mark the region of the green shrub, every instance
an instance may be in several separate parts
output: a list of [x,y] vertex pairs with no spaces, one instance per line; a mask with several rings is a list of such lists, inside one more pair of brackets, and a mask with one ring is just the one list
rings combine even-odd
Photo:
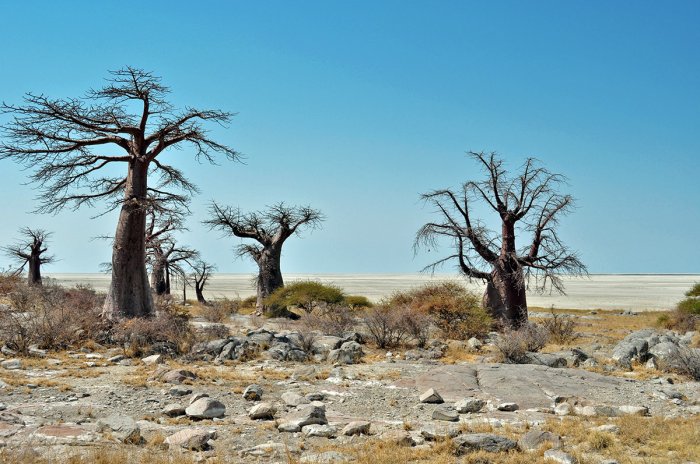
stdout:
[[444,282],[435,284],[429,284],[410,291],[394,293],[385,303],[391,306],[404,306],[421,312],[431,317],[437,327],[447,338],[463,340],[473,337],[485,336],[492,329],[493,320],[487,311],[483,308],[480,297],[463,286],[454,282]]
[[675,309],[667,320],[663,321],[664,326],[670,329],[681,331],[688,331],[695,330],[700,323],[700,283],[696,283],[689,291],[685,293],[686,298],[678,303]]
[[343,303],[345,297],[342,291],[339,287],[332,285],[326,285],[319,282],[310,281],[295,282],[278,289],[265,299],[264,303],[268,310],[268,314],[273,315],[283,315],[289,307],[296,307],[302,309],[305,313],[310,313],[318,307],[325,307],[338,304]]
[[344,304],[348,306],[351,309],[370,308],[374,305],[365,297],[356,295],[351,295],[344,298]]

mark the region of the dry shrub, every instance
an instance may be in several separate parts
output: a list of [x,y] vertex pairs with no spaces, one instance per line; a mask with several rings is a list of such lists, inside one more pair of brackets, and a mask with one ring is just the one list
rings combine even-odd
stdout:
[[551,318],[544,319],[541,324],[549,333],[549,335],[554,342],[561,344],[567,344],[579,337],[575,330],[576,326],[576,321],[571,317],[565,315],[554,313],[552,310],[551,314]]
[[534,323],[527,323],[517,330],[507,329],[498,338],[496,342],[496,346],[506,362],[519,363],[523,362],[528,352],[536,352],[542,349],[546,344],[548,340],[549,333],[546,328]]
[[107,334],[108,323],[100,318],[103,297],[87,286],[78,286],[68,290],[56,285],[34,286],[19,283],[9,295],[10,307],[0,310],[0,338],[7,346],[24,354],[28,353],[31,345],[43,349],[64,349],[89,340],[103,341]]
[[238,299],[232,299],[225,298],[214,300],[200,306],[200,314],[206,321],[211,322],[219,323],[229,319],[231,315],[237,313],[241,305],[242,300]]
[[700,380],[700,349],[695,349],[684,347],[679,347],[678,352],[669,359],[658,359],[659,367],[662,371],[673,372],[690,377],[694,380]]
[[226,325],[214,323],[203,327],[199,327],[194,334],[197,342],[204,342],[219,339],[227,338],[231,334],[230,330]]
[[398,316],[408,336],[411,337],[419,348],[424,348],[430,338],[431,330],[433,323],[433,318],[428,314],[410,306],[405,306],[398,310],[399,314]]
[[138,357],[155,353],[159,353],[173,355],[187,352],[194,341],[194,336],[188,321],[188,315],[175,311],[170,308],[161,307],[154,317],[126,319],[119,321],[115,326],[113,332],[113,341],[122,345],[127,356]]
[[406,327],[402,319],[402,309],[398,307],[385,305],[379,305],[367,311],[362,319],[372,341],[376,344],[378,348],[386,348],[398,346],[405,340],[407,334]]
[[678,309],[671,312],[663,314],[658,317],[657,322],[660,326],[670,330],[675,330],[679,332],[684,332],[697,330],[700,325],[700,316],[695,314]]
[[300,326],[304,328],[303,330],[307,332],[312,331],[317,331],[326,335],[341,336],[355,327],[356,322],[355,315],[351,309],[345,306],[334,306],[328,308],[324,311],[315,311],[311,313],[304,313],[300,318]]
[[385,304],[392,306],[404,306],[431,316],[432,320],[446,338],[464,340],[473,337],[483,337],[492,329],[493,321],[491,317],[482,305],[480,297],[463,286],[453,282],[445,282],[434,284],[429,284],[411,291],[394,293]]
[[8,272],[0,273],[0,295],[7,295],[14,291],[22,283],[21,278],[17,275]]

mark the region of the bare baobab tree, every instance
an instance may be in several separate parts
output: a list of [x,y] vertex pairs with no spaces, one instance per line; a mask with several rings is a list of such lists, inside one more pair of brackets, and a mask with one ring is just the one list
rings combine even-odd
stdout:
[[216,267],[209,263],[200,259],[193,261],[190,265],[192,271],[191,276],[191,280],[194,285],[196,296],[199,303],[208,304],[203,294],[204,288]]
[[257,311],[263,311],[263,300],[275,290],[284,285],[280,264],[283,243],[291,236],[299,232],[301,227],[313,229],[319,227],[324,218],[320,211],[307,207],[288,206],[283,203],[276,204],[263,211],[242,214],[238,208],[223,207],[213,202],[210,208],[211,218],[204,223],[211,228],[221,230],[226,233],[237,237],[251,239],[258,243],[252,244],[240,244],[236,250],[239,257],[249,256],[257,263],[259,270],[257,278]]
[[[535,159],[527,158],[519,175],[510,178],[497,154],[469,152],[470,156],[480,164],[486,175],[484,181],[467,181],[458,193],[448,189],[435,191],[422,195],[423,200],[435,207],[441,220],[425,224],[417,233],[415,246],[435,247],[442,238],[452,241],[454,253],[426,267],[429,271],[449,261],[456,260],[459,269],[467,278],[485,281],[487,286],[483,302],[494,316],[515,329],[528,321],[526,290],[529,286],[540,292],[550,288],[563,293],[562,275],[586,275],[586,268],[575,253],[570,251],[559,238],[556,230],[559,217],[569,212],[573,204],[572,196],[558,193],[564,179],[562,175],[552,173],[539,165]],[[471,216],[477,201],[483,202],[499,216],[501,227],[499,235]],[[529,235],[528,245],[517,248],[516,236]]]
[[[170,90],[162,84],[160,78],[140,69],[128,67],[114,72],[101,89],[88,91],[82,98],[53,99],[40,94],[28,93],[20,105],[1,104],[0,111],[13,117],[10,123],[2,127],[4,139],[0,146],[0,159],[12,159],[34,170],[31,178],[39,187],[41,201],[39,212],[56,212],[65,207],[91,206],[100,199],[107,202],[109,210],[121,209],[114,237],[111,269],[112,277],[104,308],[104,315],[132,317],[152,315],[153,307],[146,268],[145,225],[149,203],[176,200],[181,197],[172,190],[191,192],[196,189],[179,169],[160,160],[159,155],[176,147],[191,146],[194,158],[214,162],[216,153],[234,160],[239,156],[232,148],[214,141],[204,129],[203,123],[225,124],[230,121],[231,114],[217,110],[175,109],[165,100]],[[116,165],[124,166],[124,175],[114,176]]]
[[14,274],[18,275],[23,272],[24,268],[28,265],[28,284],[34,286],[42,286],[41,265],[52,263],[55,258],[44,254],[48,251],[46,245],[51,233],[40,229],[33,229],[26,227],[19,230],[23,238],[18,241],[15,245],[4,247],[3,249],[6,255],[14,260],[19,265]]

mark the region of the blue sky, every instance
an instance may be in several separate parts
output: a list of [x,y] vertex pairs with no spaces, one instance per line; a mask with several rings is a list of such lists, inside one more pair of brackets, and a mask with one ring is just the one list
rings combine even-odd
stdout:
[[[217,166],[201,165],[188,158],[187,149],[164,155],[188,172],[201,189],[182,241],[198,248],[224,272],[250,272],[254,265],[233,259],[232,248],[239,239],[224,238],[200,225],[212,198],[250,211],[281,200],[318,207],[328,216],[323,229],[287,242],[282,266],[285,272],[416,272],[441,253],[412,255],[412,239],[419,226],[433,217],[418,201],[419,194],[434,188],[455,186],[480,175],[474,164],[463,156],[466,150],[498,151],[516,168],[526,156],[535,156],[553,171],[566,174],[578,207],[561,225],[564,240],[579,252],[591,272],[630,273],[700,273],[700,196],[700,27],[700,2],[518,2],[415,1],[189,2],[2,2],[0,98],[16,104],[27,91],[68,98],[100,85],[108,70],[128,65],[148,69],[164,78],[175,104],[219,108],[238,113],[229,128],[213,128],[213,135],[246,155],[245,164],[223,162]],[[65,211],[55,216],[30,213],[36,206],[26,173],[7,159],[0,164],[0,194],[3,198],[0,243],[12,242],[19,226],[28,225],[54,230],[53,251],[61,260],[46,271],[93,272],[110,257],[110,245],[90,238],[113,233],[117,215],[91,219],[99,210]]]

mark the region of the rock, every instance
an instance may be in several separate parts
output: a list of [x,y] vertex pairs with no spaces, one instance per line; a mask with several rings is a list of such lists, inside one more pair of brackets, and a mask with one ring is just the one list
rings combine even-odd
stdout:
[[282,402],[289,406],[295,407],[304,404],[309,404],[310,400],[303,396],[297,393],[293,392],[286,392],[281,395]]
[[326,396],[324,393],[320,392],[312,392],[305,395],[305,398],[311,402],[316,401],[321,401],[325,400]]
[[544,452],[544,456],[545,460],[552,461],[561,464],[577,464],[577,460],[572,456],[560,450],[551,449]]
[[110,363],[115,364],[119,363],[119,362],[124,360],[127,358],[123,355],[116,355],[111,357],[106,360]]
[[196,375],[192,372],[187,370],[181,369],[174,369],[166,372],[160,376],[160,380],[165,383],[180,384],[187,380],[191,380],[196,379]]
[[519,405],[517,403],[511,402],[505,402],[497,405],[496,408],[497,410],[502,411],[511,412],[515,411],[519,409]]
[[316,437],[333,438],[337,436],[337,431],[335,427],[328,425],[314,424],[304,426],[301,430],[305,437]]
[[338,349],[342,344],[342,339],[338,337],[332,336],[320,336],[315,339],[312,346],[312,353],[326,357],[331,350]]
[[164,361],[163,356],[159,354],[155,354],[141,359],[141,360],[144,364],[151,365],[161,363],[165,362]]
[[551,443],[553,448],[559,448],[561,445],[560,437],[556,434],[535,429],[529,431],[518,440],[518,445],[520,449],[525,451],[538,449],[543,443]]
[[434,349],[428,350],[417,348],[418,349],[409,350],[404,353],[404,359],[414,361],[424,359],[438,359],[444,356],[442,351]]
[[438,441],[456,437],[461,433],[460,427],[455,424],[441,424],[429,423],[422,426],[419,433],[427,440],[434,441]]
[[185,408],[181,404],[177,403],[171,403],[163,407],[162,414],[171,417],[176,417],[180,416],[185,415]]
[[306,464],[328,464],[345,463],[353,461],[352,457],[341,453],[336,451],[326,451],[326,452],[315,454],[310,454],[302,456],[299,462]]
[[649,329],[639,330],[628,335],[614,347],[611,358],[624,368],[631,368],[631,363],[636,360],[641,362],[646,361],[647,354],[649,349],[649,342],[647,339],[655,336],[655,331]]
[[518,443],[505,437],[493,434],[484,433],[463,434],[452,439],[456,449],[456,453],[460,455],[479,450],[490,452],[499,452],[508,451],[516,448]]
[[653,357],[646,362],[645,367],[648,369],[653,369],[651,370],[657,369],[659,368],[658,364],[655,358]]
[[628,415],[645,416],[649,416],[649,408],[645,406],[622,405],[624,406],[617,407],[621,415]]
[[345,436],[362,435],[369,435],[371,423],[370,422],[364,421],[354,421],[349,423],[342,429],[341,434]]
[[328,423],[325,413],[325,406],[322,404],[317,402],[313,402],[310,404],[301,406],[284,419],[278,426],[278,431],[289,432],[296,432],[300,431],[302,427],[306,425],[317,424],[324,425]]
[[83,427],[73,424],[63,424],[47,425],[40,427],[30,435],[30,439],[36,439],[49,444],[66,444],[73,445],[81,443],[94,442],[98,437],[92,432]]
[[568,403],[564,402],[559,404],[555,406],[554,410],[554,414],[558,416],[566,416],[571,414],[573,409],[571,405]]
[[221,349],[217,356],[216,355],[216,360],[221,361],[227,360],[232,358],[235,348],[242,343],[241,340],[235,339],[227,342]]
[[208,397],[204,397],[197,400],[187,407],[185,410],[186,416],[196,419],[206,419],[222,417],[224,416],[226,409],[224,404],[214,399]]
[[170,387],[169,393],[171,396],[175,396],[179,397],[188,395],[192,393],[192,390],[189,388],[181,386],[178,385],[171,388]]
[[444,401],[440,395],[432,387],[430,389],[421,394],[419,398],[420,402],[423,403],[437,404],[444,403]]
[[230,341],[227,339],[217,339],[206,342],[199,343],[194,345],[191,350],[191,354],[196,355],[200,355],[207,354],[213,356],[217,356],[222,350]]
[[292,362],[303,362],[307,360],[308,359],[308,355],[303,351],[298,349],[292,349],[288,351],[286,356],[286,360]]
[[417,445],[410,433],[404,430],[391,430],[381,435],[382,439],[390,443],[395,444],[399,446],[411,447]]
[[472,350],[476,350],[480,349],[483,345],[483,343],[478,339],[474,337],[473,337],[466,341],[468,347]]
[[269,459],[274,458],[280,458],[287,457],[288,453],[296,452],[296,450],[290,450],[288,445],[284,443],[268,442],[244,450],[239,453],[243,456],[248,456],[265,457],[267,460],[263,462],[270,462]]
[[618,408],[612,406],[602,405],[589,405],[585,406],[575,406],[574,411],[577,415],[584,416],[592,417],[596,416],[601,417],[615,417],[620,415],[620,412]]
[[439,406],[433,410],[432,415],[432,420],[439,420],[444,421],[455,422],[459,420],[459,415],[457,411],[453,407],[449,406]]
[[98,431],[103,432],[108,431],[118,440],[123,443],[139,444],[142,440],[139,427],[134,420],[130,417],[115,414],[103,419],[99,419],[97,422]]
[[261,400],[263,393],[263,388],[256,384],[252,384],[247,387],[246,388],[243,393],[243,398],[249,401],[257,401]]
[[476,413],[480,411],[486,405],[486,401],[476,398],[465,398],[460,400],[455,403],[454,407],[458,413],[462,414],[469,413]]
[[276,409],[271,403],[262,402],[253,406],[250,410],[248,414],[251,419],[258,420],[270,420],[274,419],[274,414],[276,413]]
[[167,437],[164,441],[164,443],[172,447],[179,447],[191,450],[204,450],[208,448],[207,444],[211,437],[211,432],[200,428],[188,428],[179,431]]
[[592,428],[592,430],[602,432],[615,434],[619,433],[620,429],[621,428],[617,425],[613,424],[605,424]]
[[200,393],[196,393],[191,396],[188,403],[190,405],[196,401],[202,398],[209,397],[209,395],[205,393],[199,392]]
[[566,358],[556,354],[546,353],[529,352],[524,355],[522,359],[521,364],[532,364],[541,365],[554,368],[558,368],[567,367],[568,363]]
[[332,363],[349,364],[355,364],[359,362],[364,353],[360,344],[355,341],[345,341],[338,349],[332,350],[329,352],[327,360]]
[[0,362],[0,366],[5,369],[10,370],[17,370],[22,368],[22,364],[20,360],[18,359],[11,359]]

